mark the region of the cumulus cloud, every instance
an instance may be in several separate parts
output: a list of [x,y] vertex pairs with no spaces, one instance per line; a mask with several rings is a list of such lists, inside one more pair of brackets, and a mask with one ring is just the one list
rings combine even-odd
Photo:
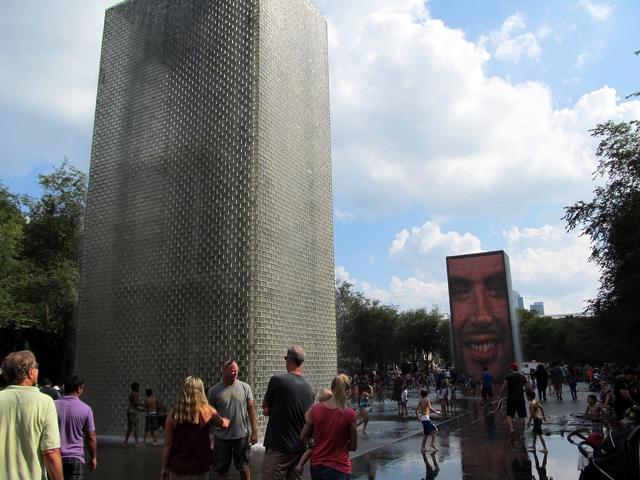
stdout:
[[604,2],[598,2],[591,0],[582,0],[578,3],[584,10],[593,20],[602,22],[607,20],[611,16],[613,12],[613,7],[611,4]]
[[562,228],[550,225],[544,225],[540,227],[531,227],[521,228],[514,226],[503,231],[510,259],[511,271],[514,287],[518,290],[528,303],[539,300],[545,301],[545,313],[557,314],[566,313],[578,313],[586,307],[585,301],[595,296],[600,270],[593,264],[588,262],[590,251],[589,238],[565,232]]
[[476,236],[470,233],[461,234],[455,231],[443,231],[439,224],[428,220],[423,225],[404,229],[397,233],[388,249],[393,265],[408,267],[413,270],[412,274],[404,278],[399,275],[391,275],[387,285],[380,286],[352,277],[343,266],[336,267],[336,278],[347,281],[370,298],[374,298],[386,303],[397,305],[402,309],[415,308],[430,308],[437,304],[444,311],[448,311],[448,291],[446,273],[445,256],[452,255],[480,252],[482,248],[480,241]]
[[387,286],[379,287],[371,283],[352,277],[344,267],[338,266],[336,270],[336,279],[352,284],[356,290],[360,291],[368,298],[380,301],[385,304],[392,304],[398,306],[400,310],[419,308],[429,309],[435,305],[439,306],[448,312],[448,289],[446,281],[430,281],[423,278],[410,277],[403,280],[396,276],[392,276]]
[[352,285],[354,289],[360,291],[368,298],[382,302],[387,304],[394,303],[388,290],[386,290],[366,281],[361,280],[352,276],[343,266],[336,266],[335,271],[335,276],[337,281],[343,281]]
[[[621,102],[614,90],[606,87],[587,94],[571,108],[555,108],[552,92],[541,82],[512,83],[506,79],[485,74],[491,48],[526,32],[523,17],[515,15],[489,40],[473,42],[462,31],[447,27],[442,21],[430,17],[422,0],[382,1],[367,2],[319,2],[329,19],[332,42],[340,47],[330,51],[335,192],[338,202],[359,216],[392,214],[423,204],[435,216],[483,213],[492,208],[515,213],[530,201],[561,202],[565,204],[589,194],[591,175],[595,167],[594,142],[587,132],[596,123],[613,117],[625,119],[640,116],[640,101]],[[517,51],[524,55],[537,55],[534,41],[523,39],[502,47],[502,55]],[[603,108],[589,96],[606,97],[607,109]]]
[[[590,246],[588,238],[565,232],[561,227],[547,224],[535,227],[510,226],[502,232],[505,243],[504,249],[509,257],[513,287],[525,298],[526,306],[535,301],[544,301],[547,314],[580,313],[586,306],[585,301],[595,296],[598,282],[599,272],[596,266],[587,261],[590,253]],[[480,240],[473,233],[444,232],[437,223],[429,221],[421,226],[400,230],[388,249],[394,265],[411,268],[412,273],[406,276],[392,275],[386,285],[381,286],[351,277],[344,267],[336,267],[336,278],[347,280],[369,297],[405,308],[429,308],[433,305],[439,305],[446,313],[449,309],[445,259],[447,255],[483,252]]]
[[424,308],[428,309],[435,305],[439,306],[444,311],[448,311],[448,287],[446,281],[427,281],[414,277],[410,277],[403,280],[396,276],[393,276],[390,283],[390,297],[393,303],[400,306],[401,309],[418,308]]
[[428,255],[455,255],[467,253],[481,252],[481,244],[480,239],[470,233],[461,234],[455,231],[443,232],[440,226],[436,222],[428,221],[420,227],[412,227],[410,231],[408,229],[404,229],[397,233],[389,248],[389,253],[393,256],[399,256],[403,253],[407,253],[412,256],[415,255],[423,256]]
[[[493,47],[496,59],[517,63],[524,58],[534,59],[538,59],[542,53],[542,49],[535,34],[531,32],[522,31],[526,29],[526,23],[524,15],[520,13],[516,13],[506,19],[500,29],[492,32],[488,35],[482,36],[479,41],[480,45]],[[548,35],[549,31],[545,28],[540,31],[542,36]]]

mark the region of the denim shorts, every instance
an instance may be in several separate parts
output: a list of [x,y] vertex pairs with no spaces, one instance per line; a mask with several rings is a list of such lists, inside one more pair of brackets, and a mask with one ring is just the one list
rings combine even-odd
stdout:
[[350,480],[350,474],[341,472],[332,468],[322,465],[312,465],[310,468],[311,476],[312,480]]

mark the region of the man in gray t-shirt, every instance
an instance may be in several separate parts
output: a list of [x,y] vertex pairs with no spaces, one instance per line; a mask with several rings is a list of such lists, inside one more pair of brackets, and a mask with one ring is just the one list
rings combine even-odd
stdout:
[[208,402],[217,410],[219,415],[230,419],[229,428],[225,429],[214,426],[214,465],[213,470],[221,477],[225,477],[229,469],[232,457],[236,468],[240,473],[241,479],[246,480],[250,479],[250,470],[251,446],[258,442],[258,432],[254,402],[251,387],[247,384],[237,379],[239,371],[239,366],[236,360],[229,360],[224,363],[223,370],[223,381],[210,388],[208,394]]

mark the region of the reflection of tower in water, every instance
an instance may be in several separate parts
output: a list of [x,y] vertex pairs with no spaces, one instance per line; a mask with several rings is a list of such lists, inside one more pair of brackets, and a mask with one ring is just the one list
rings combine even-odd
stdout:
[[[479,411],[477,416],[471,421],[467,418],[466,425],[460,431],[462,477],[477,480],[512,479],[531,479],[531,463],[528,458],[524,443],[520,441],[511,444],[506,441],[497,441],[499,428],[506,429],[499,414]],[[506,431],[500,437],[507,438]]]

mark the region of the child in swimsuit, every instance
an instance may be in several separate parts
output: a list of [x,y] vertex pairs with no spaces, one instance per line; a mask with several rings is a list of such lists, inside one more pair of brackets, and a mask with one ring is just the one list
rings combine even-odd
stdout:
[[428,397],[429,391],[423,388],[420,393],[421,398],[415,410],[416,416],[423,426],[423,433],[421,449],[422,452],[426,451],[426,442],[428,437],[431,436],[431,447],[435,450],[437,450],[435,443],[437,428],[430,418],[430,413],[432,410],[440,415],[441,412],[437,410],[431,405],[431,401]]
[[534,425],[532,431],[533,437],[532,446],[530,450],[531,451],[535,452],[536,441],[538,437],[542,444],[543,448],[542,452],[546,453],[548,452],[547,447],[542,434],[542,426],[543,420],[546,420],[543,407],[535,400],[535,393],[529,389],[526,394],[529,401],[530,418],[527,426],[531,426],[532,420]]

